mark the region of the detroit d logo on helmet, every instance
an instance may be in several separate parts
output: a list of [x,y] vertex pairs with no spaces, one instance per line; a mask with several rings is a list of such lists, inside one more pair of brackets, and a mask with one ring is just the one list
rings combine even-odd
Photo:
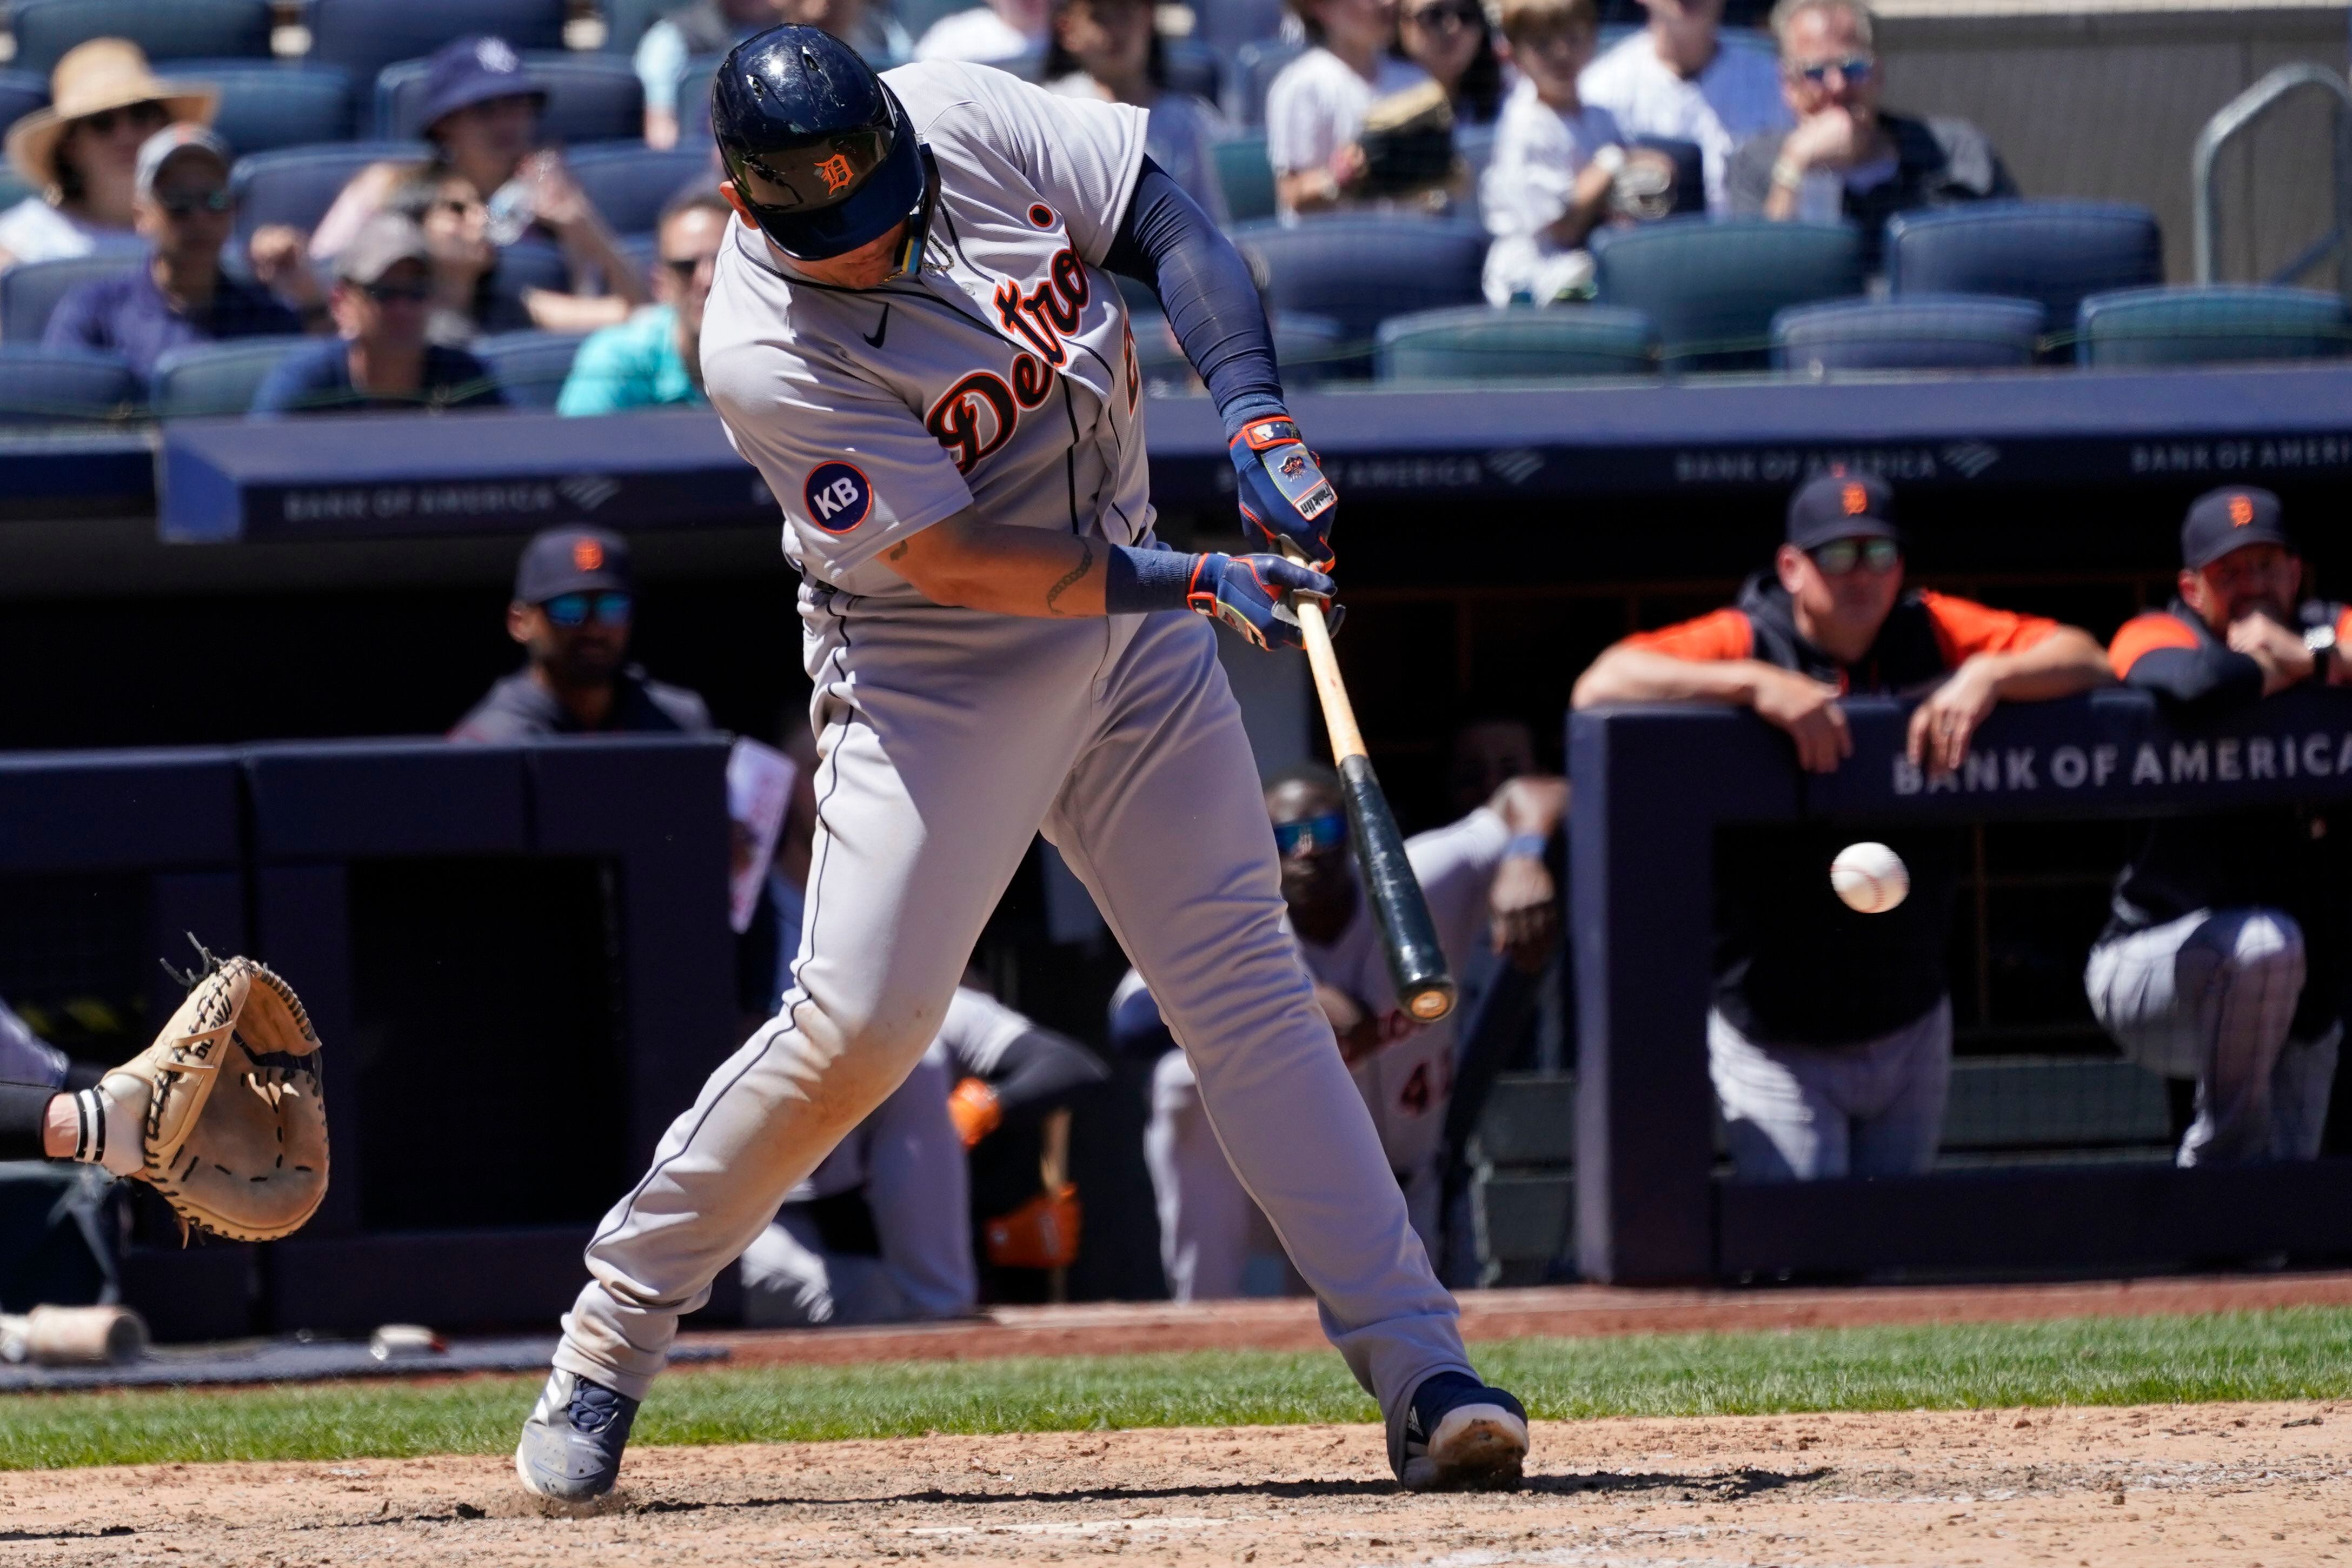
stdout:
[[848,462],[836,460],[821,463],[809,472],[803,487],[803,499],[808,516],[817,527],[830,533],[846,533],[860,524],[870,512],[872,499],[871,484],[862,471]]
[[824,181],[827,196],[837,195],[855,182],[855,173],[847,158],[841,154],[835,154],[816,166],[815,173]]

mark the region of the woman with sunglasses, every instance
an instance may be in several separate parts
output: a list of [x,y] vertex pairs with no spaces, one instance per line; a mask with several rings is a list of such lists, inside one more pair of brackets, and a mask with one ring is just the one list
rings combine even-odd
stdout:
[[1504,76],[1486,13],[1479,0],[1405,0],[1399,13],[1399,31],[1394,54],[1419,65],[1443,88],[1453,105],[1456,127],[1492,126],[1499,113],[1504,93]]
[[1780,54],[1781,91],[1796,122],[1793,130],[1760,133],[1738,148],[1726,174],[1726,196],[1732,213],[1782,221],[1853,222],[1863,236],[1865,265],[1876,270],[1885,220],[1896,213],[2018,194],[2013,181],[1982,131],[1965,121],[1943,118],[1922,120],[1885,112],[1881,106],[1882,84],[1870,12],[1856,0],[1781,0],[1771,18]]
[[136,167],[141,145],[173,121],[209,124],[218,96],[208,85],[158,79],[137,46],[122,39],[100,38],[78,46],[60,58],[51,74],[51,105],[18,119],[6,132],[5,149],[10,163],[40,192],[0,214],[0,270],[16,263],[94,255],[136,256],[144,247],[135,225]]

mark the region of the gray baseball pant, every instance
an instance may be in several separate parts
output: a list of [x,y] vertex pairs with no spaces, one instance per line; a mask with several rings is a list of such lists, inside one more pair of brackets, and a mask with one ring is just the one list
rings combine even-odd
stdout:
[[2305,939],[2296,920],[2281,910],[2255,907],[2197,911],[2175,921],[2095,945],[2086,966],[2085,986],[2095,1015],[2129,1058],[2154,1072],[2196,1080],[2195,1117],[2176,1154],[2180,1166],[2231,1161],[2311,1159],[2319,1152],[2342,1032],[2340,1022],[2316,1040],[2294,1041],[2289,1037],[2306,974]]
[[1939,1141],[1948,1086],[1953,1033],[1948,997],[1916,1020],[1878,1038],[1849,1046],[1822,1047],[1755,1042],[1711,1009],[1707,1027],[1709,1065],[1737,1174],[1743,1181],[1778,1182],[1919,1173],[1930,1167]]
[[1186,613],[1055,622],[929,607],[842,616],[817,601],[804,616],[819,749],[817,826],[803,944],[783,1010],[719,1068],[661,1141],[651,1171],[602,1221],[586,1254],[592,1279],[566,1318],[555,1365],[641,1398],[662,1364],[680,1315],[705,1301],[712,1277],[752,1243],[790,1189],[900,1081],[931,1041],[975,941],[1036,832],[1042,830],[1090,891],[1195,1067],[1208,1119],[1239,1177],[1320,1300],[1325,1331],[1394,1427],[1414,1386],[1434,1372],[1468,1370],[1452,1298],[1436,1281],[1293,942],[1283,928],[1277,859],[1252,754],[1206,620]]

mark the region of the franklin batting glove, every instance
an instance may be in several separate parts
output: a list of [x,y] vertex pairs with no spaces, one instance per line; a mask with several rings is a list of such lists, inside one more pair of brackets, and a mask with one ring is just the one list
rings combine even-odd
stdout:
[[1328,629],[1336,635],[1344,615],[1343,608],[1330,601],[1337,586],[1328,576],[1277,555],[1259,554],[1234,556],[1213,552],[1197,558],[1186,602],[1196,612],[1221,621],[1262,648],[1301,647],[1301,628],[1288,600],[1296,593],[1325,602]]
[[1328,571],[1334,561],[1328,537],[1336,516],[1336,491],[1302,440],[1297,424],[1285,413],[1250,420],[1228,445],[1238,479],[1238,500],[1246,534],[1255,532],[1267,548],[1278,552],[1286,539],[1318,570]]

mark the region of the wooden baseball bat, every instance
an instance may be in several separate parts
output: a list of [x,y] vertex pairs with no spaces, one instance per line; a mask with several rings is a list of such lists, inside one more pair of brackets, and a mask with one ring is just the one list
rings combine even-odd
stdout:
[[[1321,602],[1294,595],[1290,605],[1301,626],[1302,638],[1327,726],[1363,879],[1371,900],[1386,959],[1400,1005],[1417,1021],[1434,1022],[1451,1012],[1458,996],[1423,894],[1406,855],[1402,836],[1368,756],[1335,654]],[[1308,563],[1294,543],[1284,541],[1284,554],[1300,564]]]

